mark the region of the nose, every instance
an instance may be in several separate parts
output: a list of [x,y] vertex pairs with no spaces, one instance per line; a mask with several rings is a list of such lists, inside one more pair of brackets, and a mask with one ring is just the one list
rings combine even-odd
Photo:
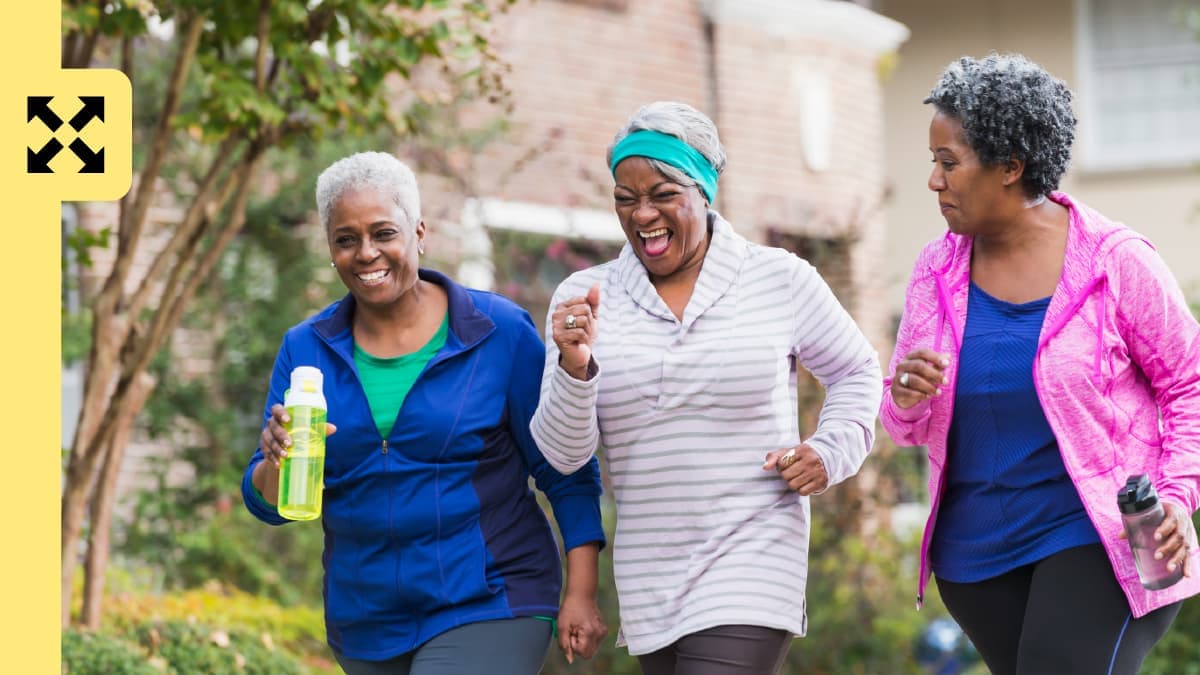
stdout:
[[943,191],[946,187],[944,174],[941,167],[936,163],[934,163],[928,179],[927,185],[930,190],[936,192]]
[[369,262],[375,259],[378,255],[378,250],[371,238],[368,237],[363,239],[356,252],[358,259],[365,262]]
[[656,219],[659,214],[658,210],[650,200],[640,200],[632,213],[632,217],[635,223],[642,224],[649,223]]

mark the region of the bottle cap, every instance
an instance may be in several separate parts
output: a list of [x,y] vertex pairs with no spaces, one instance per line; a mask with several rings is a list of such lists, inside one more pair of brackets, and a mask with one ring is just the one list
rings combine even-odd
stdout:
[[318,368],[309,366],[298,366],[292,370],[291,377],[290,390],[295,393],[318,394],[322,392],[323,384],[323,374]]
[[1153,508],[1158,502],[1157,494],[1147,475],[1141,474],[1128,477],[1126,483],[1118,493],[1117,501],[1120,512],[1124,514],[1138,513]]

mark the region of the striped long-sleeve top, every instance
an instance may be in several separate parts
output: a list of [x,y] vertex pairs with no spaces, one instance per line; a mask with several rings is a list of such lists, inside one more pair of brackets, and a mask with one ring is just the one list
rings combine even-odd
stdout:
[[[805,597],[810,514],[808,499],[789,489],[777,473],[761,469],[766,453],[807,441],[823,460],[831,486],[857,473],[874,441],[874,421],[882,391],[878,355],[811,265],[784,250],[749,243],[716,213],[710,213],[711,242],[682,320],[678,320],[658,294],[628,243],[617,260],[570,275],[556,290],[551,307],[600,283],[601,297],[593,356],[600,370],[589,381],[575,380],[558,365],[558,347],[548,338],[540,404],[530,425],[533,436],[552,466],[565,473],[580,467],[602,446],[610,471],[617,509],[613,565],[622,621],[619,636],[634,654],[650,653],[696,631],[725,624],[761,625],[803,635],[806,630]],[[816,433],[806,439],[799,438],[795,364],[809,369],[827,390]]]

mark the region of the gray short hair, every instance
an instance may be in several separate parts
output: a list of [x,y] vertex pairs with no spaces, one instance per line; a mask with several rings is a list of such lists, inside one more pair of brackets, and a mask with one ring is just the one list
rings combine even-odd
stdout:
[[317,208],[322,225],[328,231],[333,208],[339,198],[348,190],[366,187],[376,188],[392,198],[414,226],[420,221],[420,197],[415,175],[409,167],[391,154],[380,152],[361,152],[336,161],[324,170],[317,179],[316,190]]
[[1029,197],[1045,196],[1057,187],[1069,164],[1076,120],[1071,108],[1072,94],[1064,82],[1020,54],[992,54],[980,60],[965,56],[948,65],[924,103],[934,105],[937,110],[958,120],[963,126],[966,141],[984,165],[1002,164],[1014,156],[1026,163],[1021,183]]
[[[708,160],[719,176],[726,164],[726,155],[714,123],[700,111],[685,103],[660,101],[644,105],[635,112],[616,135],[606,151],[606,164],[611,165],[614,147],[628,135],[637,131],[651,130],[678,138],[696,150]],[[647,158],[651,165],[671,181],[686,186],[697,185],[696,181],[680,170],[661,161]]]

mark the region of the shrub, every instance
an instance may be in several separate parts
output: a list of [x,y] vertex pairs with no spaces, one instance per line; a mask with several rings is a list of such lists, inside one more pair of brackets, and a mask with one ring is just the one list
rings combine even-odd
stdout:
[[295,659],[276,649],[271,642],[261,636],[255,637],[243,631],[214,630],[203,624],[174,620],[151,622],[139,625],[132,633],[141,646],[167,666],[167,672],[188,675],[202,673],[243,673],[247,675],[302,675],[303,671]]
[[74,629],[66,629],[61,633],[62,675],[160,675],[160,672],[150,665],[145,654],[135,646],[114,636],[79,631]]
[[310,607],[283,607],[269,599],[257,597],[212,582],[203,588],[165,595],[126,593],[110,597],[107,602],[106,625],[119,632],[135,633],[144,625],[171,624],[201,624],[228,631],[232,634],[256,636],[255,640],[260,644],[278,645],[291,653],[324,657],[330,656],[325,640],[324,625],[321,610]]

